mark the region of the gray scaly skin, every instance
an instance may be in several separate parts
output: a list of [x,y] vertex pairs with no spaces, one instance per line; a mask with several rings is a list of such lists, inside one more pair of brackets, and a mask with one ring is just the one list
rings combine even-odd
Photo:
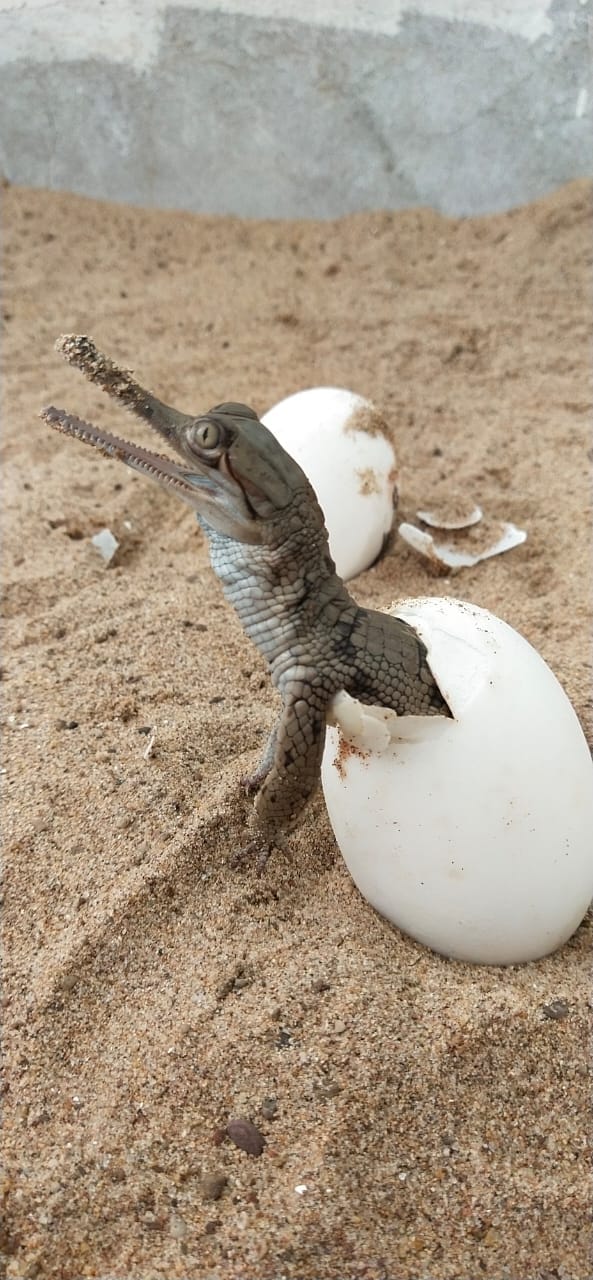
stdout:
[[344,690],[364,703],[389,707],[401,715],[452,715],[429,668],[424,644],[405,621],[357,605],[338,576],[330,553],[324,518],[311,485],[301,469],[247,405],[225,403],[198,417],[179,413],[160,402],[104,357],[86,336],[64,336],[55,345],[64,357],[148,423],[181,455],[181,463],[131,444],[51,406],[40,414],[50,426],[90,444],[178,493],[194,510],[209,543],[211,563],[244,628],[269,664],[272,681],[281,696],[282,708],[256,772],[246,785],[257,793],[250,821],[251,839],[241,854],[256,853],[262,865],[280,834],[292,825],[319,781],[327,710],[336,692]]

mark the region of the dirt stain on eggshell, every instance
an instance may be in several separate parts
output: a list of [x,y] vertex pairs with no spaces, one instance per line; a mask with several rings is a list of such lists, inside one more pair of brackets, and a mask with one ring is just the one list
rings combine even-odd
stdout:
[[341,780],[345,780],[347,762],[350,758],[355,757],[366,763],[368,761],[370,753],[357,746],[346,738],[343,733],[340,726],[337,725],[339,740],[337,752],[334,758],[333,765],[336,769]]
[[380,494],[382,490],[382,484],[380,478],[377,473],[373,468],[364,468],[356,471],[356,474],[359,480],[359,492],[364,496],[368,496],[374,494]]
[[350,433],[361,432],[374,437],[383,435],[393,446],[393,434],[385,418],[371,402],[367,402],[358,406],[352,413],[344,425],[344,433]]

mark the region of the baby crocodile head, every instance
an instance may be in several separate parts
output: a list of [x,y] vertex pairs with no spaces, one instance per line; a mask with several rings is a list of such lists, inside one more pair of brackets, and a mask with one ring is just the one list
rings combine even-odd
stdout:
[[264,541],[263,525],[289,505],[297,489],[310,487],[300,467],[259,420],[254,410],[240,403],[224,403],[197,417],[178,412],[139,387],[128,373],[117,368],[86,336],[62,336],[55,345],[70,363],[77,365],[89,380],[96,383],[146,421],[183,460],[179,462],[114,435],[51,405],[41,411],[41,417],[53,428],[86,442],[108,456],[113,457],[177,493],[215,530],[241,542],[255,544]]

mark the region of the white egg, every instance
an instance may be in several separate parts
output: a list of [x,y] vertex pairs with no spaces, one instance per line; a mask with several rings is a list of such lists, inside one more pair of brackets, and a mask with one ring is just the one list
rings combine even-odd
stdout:
[[302,468],[313,486],[324,514],[329,535],[330,549],[340,576],[347,580],[370,566],[379,554],[392,524],[397,475],[395,455],[384,419],[371,402],[348,390],[328,387],[319,387],[301,391],[281,401],[262,416],[262,421]]
[[521,635],[491,613],[461,601],[437,598],[400,601],[389,611],[409,622],[426,643],[431,667],[455,718],[399,716],[382,708],[368,708],[340,693],[331,712],[336,725],[328,727],[322,770],[323,789],[334,834],[353,879],[367,900],[398,927],[434,950],[464,961],[504,965],[538,959],[562,945],[579,925],[593,896],[593,761],[578,719],[563,689],[542,658]]

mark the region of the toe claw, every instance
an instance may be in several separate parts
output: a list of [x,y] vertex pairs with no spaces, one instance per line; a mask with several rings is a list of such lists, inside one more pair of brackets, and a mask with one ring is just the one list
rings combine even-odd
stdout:
[[240,780],[240,785],[247,796],[252,796],[260,789],[263,779],[257,772],[253,774],[242,776]]
[[233,869],[239,869],[247,867],[249,865],[254,865],[258,874],[262,874],[266,866],[272,850],[272,845],[258,840],[253,840],[230,856],[230,864]]

